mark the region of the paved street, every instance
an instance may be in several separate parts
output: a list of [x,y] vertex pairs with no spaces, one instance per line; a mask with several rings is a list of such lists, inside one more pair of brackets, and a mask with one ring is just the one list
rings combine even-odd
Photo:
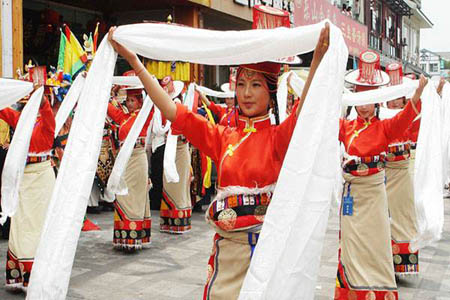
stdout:
[[[98,215],[90,214],[89,218],[103,227],[101,232],[83,232],[80,239],[67,298],[72,300],[79,299],[149,299],[180,300],[201,299],[203,285],[206,275],[206,263],[210,250],[213,233],[204,222],[203,214],[195,213],[193,219],[193,231],[183,236],[161,234],[155,229],[152,233],[153,242],[151,248],[135,254],[128,255],[113,250],[111,244],[113,215],[109,212]],[[421,299],[450,300],[450,200],[446,200],[446,223],[442,239],[437,245],[422,250],[420,254],[420,278],[399,281],[400,300]],[[332,209],[322,258],[316,300],[332,299],[335,281],[337,254],[338,220],[335,209]],[[7,241],[0,240],[1,265],[0,282],[4,282],[4,270]],[[24,299],[24,294],[10,294],[0,287],[0,299]],[[157,222],[157,212],[153,212],[155,224]]]

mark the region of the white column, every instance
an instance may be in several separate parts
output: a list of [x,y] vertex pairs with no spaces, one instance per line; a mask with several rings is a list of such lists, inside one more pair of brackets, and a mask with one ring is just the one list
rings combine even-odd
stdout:
[[13,47],[12,24],[12,0],[1,0],[1,20],[2,24],[1,28],[2,40],[2,77],[8,77],[13,78]]

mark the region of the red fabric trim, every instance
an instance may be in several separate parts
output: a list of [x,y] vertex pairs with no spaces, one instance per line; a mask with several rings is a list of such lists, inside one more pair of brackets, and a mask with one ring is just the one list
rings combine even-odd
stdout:
[[354,290],[343,288],[336,287],[335,292],[334,299],[337,300],[398,300],[398,291],[392,291],[360,290]]
[[217,240],[221,238],[219,234],[216,233],[213,240],[213,246],[212,253],[209,258],[208,262],[207,279],[204,289],[203,298],[203,300],[207,300],[209,299],[208,294],[208,292],[210,288],[211,279],[212,279],[216,270],[216,266],[215,264],[217,252]]

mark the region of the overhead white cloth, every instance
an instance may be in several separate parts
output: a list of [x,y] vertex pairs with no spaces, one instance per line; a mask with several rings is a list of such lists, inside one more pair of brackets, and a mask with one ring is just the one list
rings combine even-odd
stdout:
[[113,78],[112,83],[116,85],[135,86],[137,86],[142,85],[142,84],[138,76],[113,76]]
[[2,212],[1,213],[0,223],[3,224],[7,218],[13,216],[15,213],[19,204],[19,190],[22,180],[32,134],[41,102],[44,88],[40,87],[37,91],[34,92],[25,106],[20,115],[5,161],[2,174],[1,197]]
[[105,196],[106,201],[113,202],[115,198],[114,195],[128,195],[128,190],[123,175],[134,148],[135,143],[147,120],[153,105],[151,100],[148,95],[144,101],[143,105],[124,142],[120,149],[108,180]]
[[280,122],[282,122],[286,119],[287,115],[286,110],[289,85],[288,80],[290,74],[291,76],[291,83],[293,90],[295,85],[295,90],[301,93],[296,95],[300,96],[305,84],[305,83],[294,71],[290,71],[283,74],[280,79],[277,91],[277,98],[279,114]]
[[[296,276],[272,281],[258,292],[277,291],[295,281],[294,292],[301,290],[299,298],[310,299],[315,287],[321,246],[326,225],[328,210],[335,174],[329,171],[329,166],[338,163],[333,151],[337,147],[338,113],[339,97],[342,93],[343,67],[342,61],[347,59],[348,53],[339,30],[332,25],[332,39],[330,49],[318,71],[317,79],[311,88],[307,108],[300,119],[304,120],[291,141],[295,150],[288,150],[287,162],[292,163],[291,157],[303,158],[300,165],[295,165],[295,177],[286,177],[286,170],[281,173],[281,181],[295,182],[296,193],[289,193],[289,204],[295,206],[288,209],[290,214],[303,214],[292,224],[293,218],[280,219],[276,222],[289,222],[291,231],[283,228],[282,241],[278,242],[277,255],[265,262],[274,272],[272,278],[279,278],[279,272],[290,270],[292,266],[301,266]],[[104,120],[111,87],[116,55],[105,37],[99,48],[87,77],[72,127],[44,226],[40,244],[37,251],[27,295],[27,299],[64,299],[67,293],[71,269],[83,219],[94,176],[102,138]],[[313,51],[325,22],[313,25],[294,28],[281,28],[262,30],[220,32],[165,24],[140,24],[121,26],[116,30],[115,39],[143,56],[158,60],[173,61],[187,61],[195,63],[225,65],[266,61]],[[290,255],[293,250],[294,265],[291,260],[288,267],[284,260],[277,261],[281,253]],[[278,236],[277,228],[263,230],[262,237]],[[255,280],[244,285],[246,291],[251,291],[256,286],[260,286]],[[271,211],[276,211],[278,200],[268,214],[268,225],[272,223]],[[285,243],[287,236],[296,244],[289,245]],[[308,149],[305,155],[296,155],[302,149]],[[310,155],[316,155],[318,159],[312,159]],[[256,258],[255,264],[262,261]],[[278,262],[277,269],[272,268]],[[261,245],[268,244],[263,240]],[[299,276],[305,279],[298,281]]]
[[312,51],[315,47],[324,22],[317,24],[293,28],[282,27],[273,29],[264,29],[240,31],[219,31],[199,29],[195,29],[188,27],[163,24],[150,24],[146,23],[120,26],[115,32],[114,39],[142,56],[164,61],[171,61],[178,60],[210,65],[224,65],[250,63],[272,60],[287,56],[291,56]]
[[203,86],[197,85],[196,84],[196,89],[201,92],[208,96],[219,98],[234,98],[235,94],[234,92],[230,92],[216,91]]
[[270,205],[267,212],[259,239],[238,299],[313,299],[314,295],[323,241],[328,219],[330,201],[332,197],[339,166],[338,132],[341,96],[343,92],[343,80],[348,53],[340,30],[332,25],[330,36],[330,47],[316,73],[300,115],[287,152]]
[[33,83],[31,82],[19,80],[0,78],[0,110],[11,105],[19,100],[23,98],[30,93],[33,89]]
[[72,111],[78,100],[85,83],[85,76],[79,75],[74,81],[70,88],[55,117],[55,124],[56,122],[55,131],[55,138],[58,134],[70,113]]
[[411,98],[411,97],[415,90],[418,86],[418,80],[411,80],[405,77],[403,84],[375,89],[362,92],[345,92],[342,98],[344,105],[348,106],[359,105],[372,104],[390,101],[402,97]]
[[442,159],[442,140],[441,100],[437,93],[434,84],[430,83],[425,87],[422,97],[422,105],[421,114],[422,116],[417,144],[415,161],[414,192],[416,210],[418,235],[411,244],[413,251],[426,246],[440,239],[444,220],[444,209],[442,185],[443,184]]

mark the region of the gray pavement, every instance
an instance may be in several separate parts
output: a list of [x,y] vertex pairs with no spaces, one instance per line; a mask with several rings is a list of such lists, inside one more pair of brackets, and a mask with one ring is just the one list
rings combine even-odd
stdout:
[[[89,214],[89,218],[101,226],[102,230],[95,232],[82,232],[78,246],[67,299],[107,299],[127,300],[131,299],[180,300],[201,299],[206,273],[206,265],[212,244],[213,231],[205,224],[203,214],[193,213],[193,230],[185,235],[176,235],[162,234],[158,232],[158,212],[153,212],[152,247],[135,254],[126,254],[113,250],[111,243],[113,215],[110,211],[99,215]],[[423,300],[450,300],[450,200],[446,199],[445,224],[442,240],[434,246],[423,249],[420,253],[420,276],[413,279],[399,281],[400,300],[418,299]],[[324,246],[315,300],[333,299],[337,261],[338,223],[336,209],[332,207]],[[5,282],[4,268],[6,256],[7,241],[0,239],[0,282]],[[25,294],[11,294],[0,287],[0,299],[23,299]]]

